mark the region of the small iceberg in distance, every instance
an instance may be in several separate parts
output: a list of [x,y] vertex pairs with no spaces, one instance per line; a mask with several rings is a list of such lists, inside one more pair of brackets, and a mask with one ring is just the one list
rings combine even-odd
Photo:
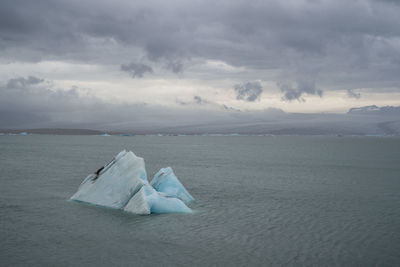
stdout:
[[137,214],[164,213],[192,213],[191,209],[183,202],[189,202],[195,200],[186,190],[175,175],[170,167],[161,169],[155,176],[151,184],[148,182],[146,172],[144,159],[136,156],[133,152],[129,151],[123,150],[107,164],[85,178],[79,187],[77,192],[71,197],[71,200],[117,209],[121,209],[125,211]]

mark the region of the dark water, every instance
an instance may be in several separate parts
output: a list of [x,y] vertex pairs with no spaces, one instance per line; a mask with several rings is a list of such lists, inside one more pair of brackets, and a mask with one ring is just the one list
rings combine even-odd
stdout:
[[[152,265],[177,266],[201,265],[208,266],[400,266],[400,138],[342,137],[162,137],[38,136],[0,136],[0,266],[148,266]],[[124,148],[130,149],[146,160],[147,170],[150,177],[161,167],[171,166],[197,202],[191,206],[196,212],[191,215],[168,214],[164,215],[136,216],[119,211],[83,205],[68,201],[84,178]]]

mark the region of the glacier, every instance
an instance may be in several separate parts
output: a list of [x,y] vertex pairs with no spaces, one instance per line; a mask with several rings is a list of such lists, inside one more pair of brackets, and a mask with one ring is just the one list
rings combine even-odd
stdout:
[[175,175],[171,167],[162,168],[154,177],[150,184],[147,177],[144,159],[135,155],[132,151],[123,150],[114,157],[112,161],[86,177],[79,187],[77,191],[70,199],[74,201],[123,210],[127,212],[138,214],[165,213],[191,213],[192,210],[184,204],[194,200]]

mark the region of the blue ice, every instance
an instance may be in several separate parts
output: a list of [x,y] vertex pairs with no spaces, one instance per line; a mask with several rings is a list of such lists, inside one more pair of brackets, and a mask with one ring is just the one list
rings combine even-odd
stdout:
[[153,179],[150,184],[154,187],[154,189],[165,194],[170,197],[174,197],[179,199],[186,203],[193,201],[194,199],[185,188],[178,179],[174,173],[171,167],[169,167],[160,169],[160,171],[156,173]]
[[156,191],[150,184],[145,185],[135,194],[124,208],[125,211],[138,214],[163,213],[192,213],[191,209],[186,206],[179,198],[169,197],[162,193]]

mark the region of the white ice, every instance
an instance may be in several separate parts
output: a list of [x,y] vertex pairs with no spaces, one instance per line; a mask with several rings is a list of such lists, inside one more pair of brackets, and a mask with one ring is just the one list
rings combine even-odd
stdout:
[[148,183],[146,174],[145,165],[143,158],[138,157],[132,152],[123,150],[108,164],[97,174],[91,174],[83,181],[78,190],[71,198],[73,200],[84,202],[107,207],[120,209],[124,207],[131,198],[144,184]]
[[194,200],[194,199],[188,192],[178,179],[174,173],[171,167],[169,167],[160,169],[160,171],[156,173],[153,179],[150,184],[154,187],[154,189],[165,194],[170,197],[178,198],[184,202],[188,203]]

